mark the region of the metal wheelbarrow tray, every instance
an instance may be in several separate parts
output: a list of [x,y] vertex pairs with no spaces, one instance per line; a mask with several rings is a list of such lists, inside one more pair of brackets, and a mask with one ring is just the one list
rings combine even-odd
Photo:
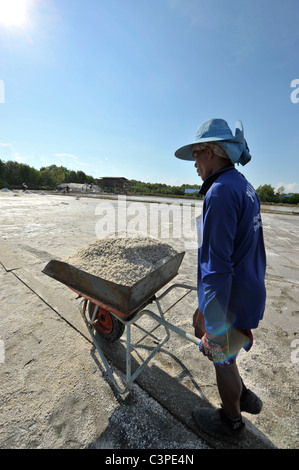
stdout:
[[81,270],[67,263],[55,260],[51,260],[42,272],[66,285],[80,295],[109,308],[109,310],[124,319],[129,317],[150,299],[161,288],[176,276],[179,267],[184,256],[184,251],[171,258],[164,264],[131,286],[127,286],[115,283]]
[[[185,253],[183,252],[172,257],[160,267],[141,279],[131,286],[127,286],[115,283],[81,270],[65,262],[52,260],[46,265],[42,272],[47,275],[64,284],[84,299],[81,313],[91,336],[94,344],[99,353],[110,378],[119,392],[123,393],[127,391],[137,376],[153,356],[169,338],[171,330],[196,344],[200,344],[198,339],[166,321],[159,301],[173,289],[180,288],[196,291],[195,287],[182,284],[173,284],[157,298],[155,294],[176,276]],[[131,370],[131,325],[137,326],[148,335],[153,336],[152,331],[147,331],[137,325],[137,320],[144,314],[148,314],[160,325],[164,326],[166,334],[163,338],[133,374]],[[126,387],[119,386],[107,361],[98,339],[99,325],[101,325],[101,337],[111,341],[120,338],[126,326]],[[145,308],[148,304],[153,302],[157,304],[160,316]],[[116,336],[106,334],[111,328],[121,324],[120,333]]]

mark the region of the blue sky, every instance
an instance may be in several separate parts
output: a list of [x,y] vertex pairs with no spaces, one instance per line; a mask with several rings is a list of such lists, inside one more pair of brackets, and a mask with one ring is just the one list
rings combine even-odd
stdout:
[[[174,152],[178,147],[192,142],[199,125],[212,117],[225,118],[234,133],[236,120],[242,120],[252,159],[249,165],[237,167],[256,187],[263,184],[284,185],[287,190],[299,192],[299,0],[26,0],[17,0],[27,4],[24,24],[3,23],[0,16],[0,159],[16,160],[37,168],[53,164],[84,172],[95,177],[122,176],[131,179],[175,185],[201,183],[192,163],[175,159]],[[21,6],[15,5],[15,14]]]

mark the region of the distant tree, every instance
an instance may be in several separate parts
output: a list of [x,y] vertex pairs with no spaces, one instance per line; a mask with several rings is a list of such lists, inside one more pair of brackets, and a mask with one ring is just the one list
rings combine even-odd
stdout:
[[274,189],[271,185],[266,184],[262,186],[259,186],[256,191],[261,202],[277,202],[277,198],[275,194]]
[[76,183],[77,181],[77,175],[76,171],[71,170],[70,172],[69,170],[66,178],[66,182],[71,183],[71,182]]
[[20,164],[17,162],[11,161],[7,161],[6,164],[6,169],[5,174],[6,172],[6,178],[9,186],[15,186],[20,187],[23,182],[22,180],[21,182],[20,168]]
[[77,183],[82,183],[82,184],[86,183],[88,178],[86,174],[82,171],[81,170],[77,172]]
[[6,179],[6,166],[5,162],[3,162],[0,158],[0,188],[3,188],[8,186]]
[[277,189],[276,194],[281,195],[283,194],[285,190],[284,186],[281,186]]
[[42,168],[40,171],[40,181],[41,187],[46,188],[48,189],[53,188],[56,186],[55,183],[54,176],[49,168]]

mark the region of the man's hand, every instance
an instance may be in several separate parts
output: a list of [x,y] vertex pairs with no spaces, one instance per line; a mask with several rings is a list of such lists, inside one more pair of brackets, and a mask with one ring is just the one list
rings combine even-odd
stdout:
[[228,348],[227,337],[226,333],[222,335],[216,336],[208,335],[210,334],[206,333],[202,338],[201,342],[199,346],[199,350],[212,361],[215,363],[226,362],[229,358],[229,353]]

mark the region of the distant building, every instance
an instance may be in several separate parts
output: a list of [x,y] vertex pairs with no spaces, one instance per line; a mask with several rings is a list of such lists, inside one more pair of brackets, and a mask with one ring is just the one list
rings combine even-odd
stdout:
[[122,193],[127,191],[129,183],[129,180],[123,177],[103,177],[101,178],[95,179],[96,183],[102,190],[107,191],[119,193]]

